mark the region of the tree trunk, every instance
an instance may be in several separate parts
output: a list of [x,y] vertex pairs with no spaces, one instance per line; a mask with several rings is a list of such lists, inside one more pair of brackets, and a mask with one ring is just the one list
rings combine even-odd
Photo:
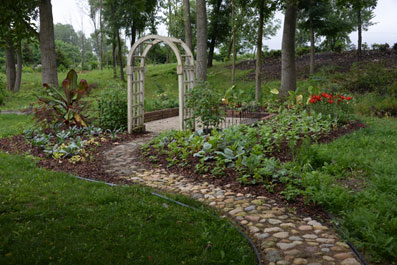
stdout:
[[232,55],[233,41],[233,35],[230,41],[226,57],[226,60],[229,61],[230,59],[231,53]]
[[288,97],[288,91],[296,91],[296,75],[295,52],[295,40],[296,26],[297,12],[297,8],[296,4],[294,0],[288,0],[287,5],[285,16],[283,33],[282,42],[282,57],[281,82],[280,97]]
[[13,90],[14,92],[18,92],[20,89],[22,74],[22,44],[20,40],[16,48],[17,62],[17,69],[15,82]]
[[208,62],[207,66],[210,67],[214,66],[213,65],[213,60],[214,52],[216,41],[216,37],[214,36],[212,36],[209,47]]
[[257,55],[256,62],[255,79],[256,83],[255,98],[256,101],[260,103],[262,95],[261,82],[261,78],[262,58],[262,46],[263,32],[264,12],[264,1],[260,1],[259,4],[259,18],[258,25],[257,46]]
[[113,60],[112,64],[113,68],[113,78],[117,78],[117,74],[116,59],[116,42],[115,38],[116,33],[114,32],[113,31],[112,42],[112,56]]
[[362,49],[362,24],[361,9],[358,9],[357,12],[358,30],[358,44],[357,55],[359,60],[361,59]]
[[315,45],[315,39],[314,32],[312,24],[312,19],[310,22],[310,41],[311,45],[310,50],[310,74],[314,74],[314,69]]
[[131,49],[132,47],[135,43],[136,39],[136,30],[137,32],[136,27],[134,21],[131,26]]
[[[236,38],[235,19],[235,4],[234,0],[232,0],[232,49],[233,53],[232,70],[232,85],[235,85],[235,79],[236,61],[236,55],[237,57],[236,50]],[[229,55],[230,57],[230,52]]]
[[207,25],[206,4],[206,0],[196,0],[196,20],[197,20],[196,24],[197,30],[196,28],[197,40],[197,57],[196,62],[197,66],[196,71],[197,79],[201,82],[206,81],[207,77],[207,42],[208,38],[207,31]]
[[53,86],[58,87],[58,79],[57,72],[56,57],[54,35],[54,26],[53,21],[51,0],[40,0],[39,10],[40,14],[40,50],[41,54],[42,74],[42,82]]
[[103,29],[102,16],[103,2],[104,1],[100,0],[100,9],[99,13],[100,25],[100,44],[99,48],[100,58],[100,69],[102,72],[103,68]]
[[84,34],[85,33],[81,32],[82,36],[81,34],[81,43],[82,51],[81,56],[82,54],[81,67],[82,69],[80,70],[84,70],[85,66],[85,45]]
[[15,53],[14,48],[12,43],[9,43],[5,50],[6,62],[6,86],[8,90],[12,91],[14,88],[15,83],[16,79],[15,59]]
[[[211,33],[211,38],[209,50],[208,61],[208,67],[212,67],[213,65],[213,59],[214,51],[216,43],[216,39],[218,26],[218,19],[216,18],[214,22],[213,30]],[[222,2],[222,0],[217,0],[215,11],[214,10],[215,14],[219,14],[220,9]]]
[[120,79],[123,81],[125,81],[123,69],[123,62],[122,51],[120,35],[119,30],[117,32],[118,49],[119,64],[120,70]]
[[185,41],[187,45],[192,52],[193,54],[193,43],[192,39],[193,39],[192,35],[192,31],[190,13],[190,1],[188,0],[183,0],[184,10],[184,18],[185,36]]

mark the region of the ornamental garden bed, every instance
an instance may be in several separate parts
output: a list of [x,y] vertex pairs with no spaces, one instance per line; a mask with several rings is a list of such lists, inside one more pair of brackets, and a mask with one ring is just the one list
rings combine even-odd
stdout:
[[[295,167],[300,163],[297,159],[313,143],[326,143],[332,141],[336,138],[364,127],[360,121],[352,121],[342,125],[335,123],[329,118],[318,115],[310,115],[304,111],[300,113],[293,110],[289,110],[255,126],[241,125],[224,129],[223,131],[214,130],[209,135],[187,132],[172,132],[161,134],[143,147],[142,152],[143,162],[149,167],[162,167],[174,173],[180,174],[198,181],[206,181],[221,186],[227,187],[237,192],[248,193],[273,197],[279,201],[296,208],[306,215],[319,216],[324,220],[328,219],[322,208],[308,202],[303,190],[304,188],[296,174],[301,174]],[[308,153],[311,159],[316,155]]]

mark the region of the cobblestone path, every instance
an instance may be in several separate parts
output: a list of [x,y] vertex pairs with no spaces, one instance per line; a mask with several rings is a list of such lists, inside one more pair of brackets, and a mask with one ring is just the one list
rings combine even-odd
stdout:
[[334,230],[311,218],[304,218],[284,207],[278,205],[276,201],[266,197],[249,194],[236,193],[225,187],[219,187],[205,182],[199,183],[179,175],[169,173],[161,169],[146,169],[137,156],[138,147],[151,139],[155,134],[151,133],[142,138],[118,145],[105,153],[105,167],[107,171],[121,178],[126,178],[134,182],[168,192],[180,193],[194,198],[210,206],[220,210],[221,214],[227,216],[245,228],[246,232],[254,241],[262,253],[264,264],[274,265],[291,264],[297,265],[301,264],[314,265],[356,265],[360,264],[347,244],[341,241]]

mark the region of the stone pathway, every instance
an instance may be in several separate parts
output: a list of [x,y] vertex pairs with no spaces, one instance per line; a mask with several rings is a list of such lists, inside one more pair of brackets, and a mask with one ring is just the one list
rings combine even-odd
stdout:
[[347,244],[341,241],[334,230],[311,218],[302,218],[292,211],[277,204],[277,202],[267,197],[233,192],[226,187],[218,187],[207,182],[199,183],[179,175],[169,173],[162,169],[146,169],[137,156],[138,148],[153,137],[156,133],[151,133],[143,137],[130,142],[117,145],[112,149],[105,152],[105,167],[108,173],[114,174],[120,178],[128,179],[134,182],[168,192],[180,193],[194,198],[210,206],[220,210],[221,214],[229,217],[246,229],[246,233],[254,240],[257,246],[261,251],[264,264],[275,265],[282,265],[291,264],[298,265],[302,264],[313,265],[356,265],[360,264]]

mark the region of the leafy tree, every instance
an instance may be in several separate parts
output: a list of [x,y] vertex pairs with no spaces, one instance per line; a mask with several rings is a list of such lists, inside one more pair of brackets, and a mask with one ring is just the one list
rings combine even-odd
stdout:
[[68,24],[64,24],[58,23],[54,25],[54,34],[55,40],[60,40],[66,43],[72,44],[72,45],[76,46],[80,46],[80,38],[74,29],[72,25]]
[[231,2],[226,0],[209,0],[208,2],[210,9],[208,19],[209,23],[208,24],[209,49],[208,60],[208,67],[211,67],[213,64],[213,59],[214,55],[215,47],[219,42],[223,42],[227,40],[231,30],[230,25]]
[[358,35],[358,44],[357,49],[359,59],[362,52],[362,31],[367,30],[370,25],[372,25],[371,20],[374,17],[373,12],[377,5],[377,0],[338,0],[339,5],[342,7],[348,7],[356,14],[355,18],[355,26],[357,27]]
[[261,82],[262,54],[262,50],[263,36],[264,22],[268,22],[274,14],[277,7],[277,2],[272,1],[256,0],[254,3],[258,11],[259,15],[258,23],[257,42],[256,70],[255,75],[256,84],[255,97],[256,101],[260,102],[262,95]]
[[[19,91],[22,75],[22,40],[33,40],[37,35],[36,28],[34,21],[37,16],[37,8],[38,2],[33,0],[29,1],[19,1],[3,0],[0,6],[0,45],[5,49],[6,61],[6,68],[7,88],[15,92]],[[15,69],[15,51],[17,56],[17,73]]]
[[325,42],[324,44],[328,50],[335,51],[339,48],[341,44],[349,43],[350,41],[349,35],[354,29],[354,24],[351,17],[351,12],[346,8],[337,5],[336,0],[331,0],[331,11],[326,18],[326,22],[323,27],[317,29],[320,36],[325,36]]
[[299,18],[298,28],[302,29],[304,33],[307,32],[309,33],[310,45],[310,74],[314,74],[314,66],[315,44],[315,33],[319,35],[318,31],[326,27],[331,10],[332,12],[331,4],[329,0],[316,0],[318,1],[310,0],[306,0],[301,2],[301,8],[298,16]]

